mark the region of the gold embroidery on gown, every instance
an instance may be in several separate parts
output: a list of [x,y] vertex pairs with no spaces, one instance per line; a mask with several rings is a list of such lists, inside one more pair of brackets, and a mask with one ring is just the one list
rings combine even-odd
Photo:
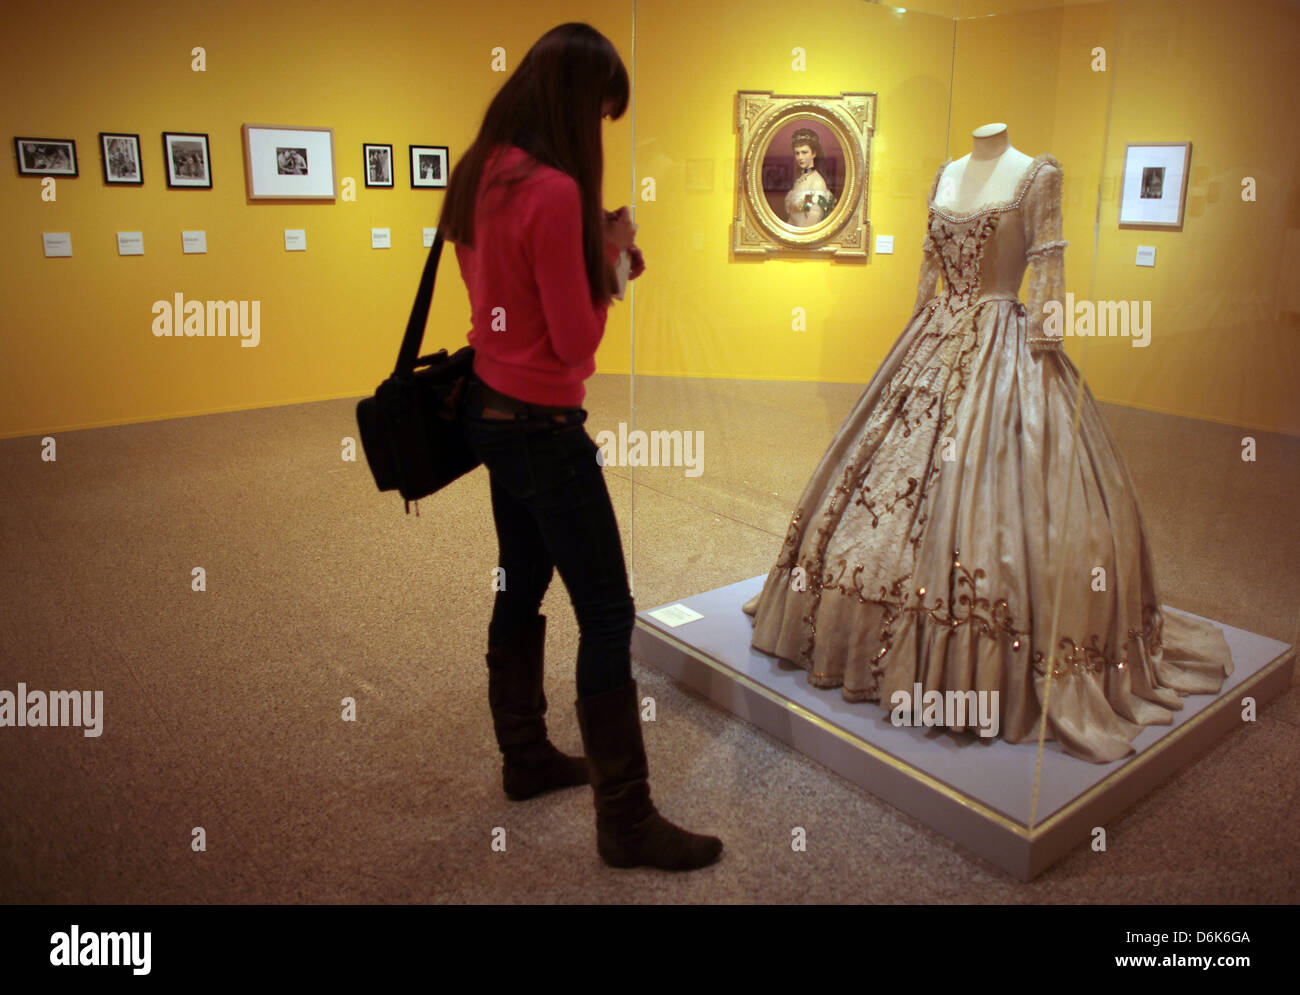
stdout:
[[[1144,725],[1170,723],[1184,693],[1217,693],[1234,666],[1221,631],[1206,622],[1161,612],[1146,532],[1126,465],[1085,384],[1074,453],[1070,431],[1080,374],[1054,337],[1043,334],[1043,304],[1064,298],[1060,203],[1062,168],[1051,155],[1034,158],[1009,201],[958,214],[933,205],[943,166],[932,184],[915,313],[836,434],[805,489],[764,589],[743,608],[754,617],[753,647],[801,665],[815,687],[840,687],[846,701],[888,701],[895,690],[999,692],[1000,734],[1011,743],[1036,738],[1049,658],[1053,660],[1048,732],[1073,756],[1101,763],[1133,753],[1130,742]],[[1066,563],[1055,655],[1047,644],[1057,572]],[[1093,590],[1096,569],[1104,570],[1105,590]],[[1028,268],[1027,302],[1016,294]],[[1068,488],[1072,488],[1069,523],[1063,521]]]

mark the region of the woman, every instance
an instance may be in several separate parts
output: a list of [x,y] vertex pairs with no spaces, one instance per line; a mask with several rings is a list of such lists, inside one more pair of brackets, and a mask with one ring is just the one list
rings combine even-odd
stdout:
[[823,156],[822,146],[816,133],[809,128],[800,128],[792,135],[792,148],[799,174],[785,198],[785,205],[788,223],[797,227],[808,227],[816,224],[827,217],[836,200],[816,166]]
[[[602,171],[601,120],[622,116],[630,99],[627,72],[611,42],[587,24],[567,23],[551,30],[535,44],[490,104],[477,137],[453,171],[439,224],[455,248],[472,306],[473,375],[466,391],[466,430],[469,443],[487,466],[504,583],[497,592],[488,638],[489,700],[502,757],[505,793],[515,801],[567,786],[592,783],[597,817],[597,848],[611,866],[687,870],[711,864],[720,856],[721,841],[685,831],[663,819],[652,804],[630,657],[634,613],[617,524],[581,407],[615,282],[613,266],[624,250],[634,259],[633,277],[644,268],[633,244],[635,230],[625,209],[610,215],[600,209]],[[543,657],[545,619],[538,610],[556,568],[568,589],[580,626],[577,709],[586,758],[564,756],[546,738]]]

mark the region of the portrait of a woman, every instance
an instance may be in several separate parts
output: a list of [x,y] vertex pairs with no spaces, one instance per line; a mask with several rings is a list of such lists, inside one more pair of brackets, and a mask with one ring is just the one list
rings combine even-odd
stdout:
[[786,222],[795,227],[809,227],[818,223],[828,216],[835,203],[835,197],[818,168],[824,157],[822,146],[816,133],[808,128],[800,128],[792,135],[792,150],[798,172],[791,188],[785,196]]

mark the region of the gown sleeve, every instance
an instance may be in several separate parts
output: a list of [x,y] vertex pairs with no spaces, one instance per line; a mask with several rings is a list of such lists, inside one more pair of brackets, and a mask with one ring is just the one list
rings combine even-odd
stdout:
[[1043,165],[1026,195],[1027,209],[1024,213],[1026,254],[1029,277],[1026,298],[1027,342],[1032,353],[1061,349],[1060,322],[1055,329],[1044,329],[1045,305],[1054,301],[1064,308],[1064,249],[1068,242],[1062,240],[1061,193],[1062,170],[1053,160]]
[[[914,309],[914,313],[919,311],[937,294],[937,287],[942,271],[939,255],[929,229],[931,219],[927,211],[927,230],[922,249],[923,254]],[[926,206],[932,203],[936,194],[940,178],[947,164],[946,163],[937,170]]]

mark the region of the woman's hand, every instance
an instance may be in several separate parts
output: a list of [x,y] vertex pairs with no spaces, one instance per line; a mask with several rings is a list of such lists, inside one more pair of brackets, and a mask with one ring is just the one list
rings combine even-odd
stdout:
[[605,211],[605,240],[621,251],[630,250],[634,244],[637,226],[632,223],[628,209],[625,205],[614,212]]
[[642,254],[638,247],[632,245],[628,250],[631,263],[631,269],[629,275],[629,280],[633,280],[640,276],[646,269],[646,265]]

